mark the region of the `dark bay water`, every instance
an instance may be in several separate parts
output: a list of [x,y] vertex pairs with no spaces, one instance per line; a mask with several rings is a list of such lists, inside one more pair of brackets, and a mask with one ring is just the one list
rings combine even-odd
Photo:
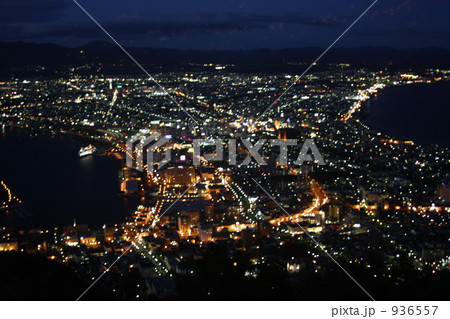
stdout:
[[437,144],[442,147],[450,147],[450,82],[438,82],[431,84],[416,84],[399,87],[392,87],[385,90],[376,97],[368,102],[366,108],[367,117],[363,120],[368,125],[394,136],[404,139],[411,140],[424,144]]
[[20,198],[31,216],[18,219],[19,225],[25,227],[47,227],[71,225],[75,217],[79,224],[86,223],[92,226],[100,226],[105,223],[110,224],[121,222],[132,213],[138,204],[138,199],[119,196],[119,186],[118,173],[121,165],[118,159],[105,156],[90,156],[82,158],[78,158],[78,151],[82,146],[86,146],[88,142],[78,141],[66,136],[39,136],[32,139],[28,138],[23,130],[7,128],[5,132],[0,134],[0,180],[4,180],[14,195]]

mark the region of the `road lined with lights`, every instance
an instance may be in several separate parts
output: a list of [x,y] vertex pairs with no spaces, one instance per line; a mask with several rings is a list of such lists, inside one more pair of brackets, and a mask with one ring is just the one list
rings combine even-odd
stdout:
[[363,102],[369,99],[373,94],[377,94],[379,90],[383,89],[386,86],[383,84],[377,83],[365,90],[360,90],[358,95],[356,96],[356,100],[347,113],[342,117],[341,121],[345,122],[349,120],[353,115],[356,111],[360,109]]
[[290,216],[282,217],[277,218],[270,220],[270,224],[278,226],[285,222],[293,222],[291,221],[299,222],[302,217],[309,217],[314,216],[321,207],[326,204],[329,200],[325,192],[321,187],[316,181],[312,180],[310,183],[311,192],[313,193],[314,197],[313,201],[310,207],[299,213],[294,214]]
[[169,274],[169,269],[166,265],[161,256],[159,256],[145,246],[142,238],[138,238],[140,239],[132,243],[133,247],[140,253],[141,257],[145,259],[150,260],[155,267],[155,269],[158,275],[161,276]]

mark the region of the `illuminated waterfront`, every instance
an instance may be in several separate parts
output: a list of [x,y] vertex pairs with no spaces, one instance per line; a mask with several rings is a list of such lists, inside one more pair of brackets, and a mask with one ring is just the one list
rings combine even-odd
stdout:
[[118,172],[120,168],[120,162],[113,157],[103,156],[91,156],[79,159],[78,152],[81,146],[86,146],[87,142],[72,139],[64,136],[52,137],[48,135],[31,138],[22,130],[8,128],[5,134],[0,136],[0,151],[3,155],[0,159],[0,176],[11,189],[14,195],[20,197],[31,216],[19,219],[19,223],[33,228],[40,227],[63,226],[72,224],[75,217],[79,223],[87,223],[93,226],[108,223],[119,223],[134,210],[138,202],[135,198],[120,197],[119,190]]
[[448,136],[448,129],[450,126],[450,83],[446,82],[430,84],[419,84],[409,85],[402,87],[389,88],[367,103],[365,123],[392,135],[426,144],[434,143],[444,147],[450,147]]

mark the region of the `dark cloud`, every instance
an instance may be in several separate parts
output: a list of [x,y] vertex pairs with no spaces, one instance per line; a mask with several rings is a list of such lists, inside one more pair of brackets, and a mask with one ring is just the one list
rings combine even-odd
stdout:
[[13,23],[15,24],[20,23],[26,23],[47,22],[58,19],[63,15],[63,11],[70,5],[70,2],[66,0],[1,0],[0,5],[0,23],[4,24]]
[[[232,0],[216,1],[192,0],[187,1],[175,0],[149,2],[142,0],[121,1],[117,0],[107,0],[99,1],[79,0],[80,4],[85,5],[102,26],[121,42],[139,46],[151,45],[155,46],[164,45],[172,47],[209,47],[219,45],[229,48],[258,47],[262,46],[277,47],[304,46],[310,45],[319,46],[328,45],[329,41],[351,23],[367,6],[371,1],[341,0],[302,1],[280,0],[275,2],[267,0],[246,1]],[[376,44],[396,47],[400,46],[407,47],[423,45],[448,46],[448,34],[450,30],[447,15],[450,4],[449,0],[390,0],[378,2],[339,43],[339,45],[369,45]],[[99,40],[107,38],[101,29],[71,0],[0,0],[0,41],[13,41],[54,42],[69,46],[80,45],[92,40]]]
[[[286,24],[306,25],[328,27],[336,25],[344,21],[347,21],[348,17],[326,17],[318,19],[314,18],[308,18],[301,14],[289,13],[283,13],[271,15],[255,14],[218,13],[214,14],[206,14],[160,15],[151,17],[133,16],[122,16],[112,21],[98,21],[103,25],[105,29],[117,36],[133,36],[135,37],[144,35],[163,36],[170,36],[175,37],[189,35],[196,35],[208,33],[219,33],[225,31],[247,31],[256,29],[277,28],[281,28]],[[72,36],[90,39],[102,36],[102,32],[91,20],[86,22],[69,25],[49,25],[28,27],[22,25],[18,31],[13,34],[15,39],[34,39],[67,36]]]

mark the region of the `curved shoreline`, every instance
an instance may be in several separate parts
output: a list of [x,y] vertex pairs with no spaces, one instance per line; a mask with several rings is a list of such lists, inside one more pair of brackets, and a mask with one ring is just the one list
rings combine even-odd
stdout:
[[[410,131],[405,131],[407,135],[411,135],[407,137],[404,135],[398,134],[398,132],[394,132],[390,129],[383,128],[373,123],[369,123],[368,119],[370,116],[369,104],[375,102],[377,97],[382,96],[395,90],[400,89],[409,88],[413,86],[417,86],[422,88],[427,87],[438,85],[450,85],[450,81],[436,81],[431,83],[415,83],[399,85],[395,85],[387,86],[383,89],[378,92],[376,96],[373,96],[369,99],[361,103],[361,107],[359,112],[353,117],[359,119],[360,123],[372,130],[393,138],[404,141],[412,141],[415,143],[425,146],[436,146],[440,148],[447,149],[450,147],[447,145],[442,145],[442,143],[431,141],[432,138],[427,137],[426,139],[430,141],[418,141],[416,136],[410,136],[415,134]],[[402,112],[407,112],[407,110],[403,110]],[[389,117],[385,114],[385,118]],[[450,108],[448,112],[450,114]],[[439,116],[438,114],[435,116]]]
[[[124,199],[121,195],[116,175],[120,166],[115,159],[108,160],[102,156],[78,165],[72,170],[65,170],[64,165],[70,165],[74,162],[79,162],[76,152],[79,148],[70,146],[74,142],[74,146],[82,145],[88,141],[107,146],[109,141],[103,141],[67,132],[52,132],[48,131],[35,133],[27,128],[15,125],[8,125],[10,129],[21,131],[23,136],[13,137],[14,132],[8,132],[7,135],[11,134],[12,138],[8,137],[4,140],[6,146],[3,150],[9,150],[12,145],[18,145],[22,148],[37,149],[27,141],[35,141],[42,144],[42,139],[52,139],[59,145],[63,143],[69,143],[67,148],[54,150],[62,154],[62,161],[49,162],[50,169],[57,172],[45,173],[26,177],[33,182],[17,182],[24,179],[22,175],[26,173],[16,174],[4,174],[5,179],[19,185],[14,188],[26,205],[31,208],[29,218],[18,220],[16,226],[26,229],[35,227],[44,228],[69,226],[75,217],[80,222],[95,227],[99,227],[105,223],[109,224],[120,223],[128,216],[128,212],[135,209],[134,200]],[[56,181],[51,185],[57,185],[49,191],[36,190],[36,186],[42,181],[41,176],[45,174],[50,179]],[[62,187],[76,196],[76,204],[70,199],[66,201],[60,198]],[[54,152],[47,154],[48,150],[43,150],[43,155],[33,159],[33,163],[39,167],[43,166],[41,158],[46,156],[53,158]],[[86,186],[95,189],[101,189],[100,193],[91,197],[83,197],[87,191]],[[88,178],[77,179],[82,171],[97,172]],[[36,198],[45,198],[58,197],[58,200],[52,200],[49,206],[44,205],[42,199],[37,200]],[[114,202],[113,204],[104,206],[103,204],[105,200]],[[61,184],[57,179],[63,178],[69,181]],[[58,210],[65,210],[65,214],[59,214]],[[27,152],[24,160],[31,157]],[[64,209],[69,202],[70,209]],[[48,171],[49,167],[44,165],[44,169]],[[39,195],[29,195],[35,192]],[[53,144],[50,149],[55,149]],[[99,178],[100,173],[104,177]]]

